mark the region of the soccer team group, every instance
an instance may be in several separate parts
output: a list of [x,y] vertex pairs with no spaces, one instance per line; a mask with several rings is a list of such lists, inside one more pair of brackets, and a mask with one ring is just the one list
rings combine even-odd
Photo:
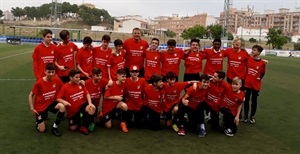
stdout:
[[[132,37],[123,41],[119,39],[114,40],[114,49],[108,47],[111,40],[110,35],[103,35],[100,46],[93,47],[91,37],[84,37],[82,47],[78,48],[73,42],[69,41],[70,33],[66,30],[62,30],[59,34],[62,41],[58,44],[52,43],[52,30],[45,29],[43,33],[43,42],[36,46],[32,55],[34,73],[37,80],[34,85],[29,95],[29,107],[36,120],[36,127],[39,132],[45,132],[46,128],[45,121],[48,117],[49,111],[57,115],[52,127],[52,135],[61,136],[58,127],[65,116],[69,124],[69,129],[73,131],[77,130],[86,135],[95,130],[95,122],[99,120],[101,125],[107,128],[112,128],[112,119],[120,120],[120,128],[125,133],[132,127],[155,130],[160,130],[162,126],[160,117],[164,114],[166,127],[170,127],[181,136],[185,135],[186,131],[197,132],[199,137],[206,137],[206,125],[211,125],[212,130],[223,131],[228,136],[234,136],[240,121],[254,123],[257,104],[257,99],[261,86],[261,81],[264,77],[267,61],[258,57],[264,48],[255,44],[250,55],[241,46],[241,41],[237,39],[233,40],[232,48],[221,49],[221,40],[215,39],[212,43],[212,47],[200,50],[200,40],[192,39],[190,43],[190,48],[183,50],[176,47],[176,41],[172,39],[167,40],[167,50],[158,50],[160,40],[154,37],[149,43],[141,38],[141,31],[138,27],[132,30]],[[181,61],[185,63],[184,82],[178,82]],[[223,71],[223,58],[227,58],[228,63],[227,72]],[[249,117],[249,104],[251,96],[251,112]],[[205,58],[206,62],[202,71],[202,62]],[[211,117],[209,121],[204,120],[207,115]],[[244,105],[243,118],[241,112]]]

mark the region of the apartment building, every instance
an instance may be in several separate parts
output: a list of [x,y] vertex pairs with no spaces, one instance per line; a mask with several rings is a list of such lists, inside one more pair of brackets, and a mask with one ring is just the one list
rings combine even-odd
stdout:
[[116,31],[124,33],[132,33],[132,29],[137,27],[138,29],[139,27],[144,34],[148,34],[149,32],[149,21],[143,18],[142,16],[138,15],[129,15],[127,16],[123,16],[115,17],[114,26],[114,31]]

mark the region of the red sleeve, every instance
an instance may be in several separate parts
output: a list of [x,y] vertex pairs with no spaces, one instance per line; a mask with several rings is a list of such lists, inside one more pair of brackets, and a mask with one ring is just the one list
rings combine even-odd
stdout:
[[112,96],[111,91],[113,87],[113,84],[112,87],[111,87],[107,90],[105,92],[104,97],[108,97]]
[[79,50],[76,55],[75,60],[76,58],[76,64],[80,64],[81,57],[80,59],[81,56],[81,54],[80,50]]
[[39,90],[39,85],[37,81],[34,85],[34,86],[31,91],[32,91],[33,94],[37,94]]
[[[59,92],[57,96],[57,98],[64,99],[65,99],[66,91],[66,87],[65,89],[66,85],[64,85]],[[68,83],[67,82],[67,84],[68,84]]]
[[112,54],[110,55],[109,56],[107,64],[108,67],[111,67],[112,63],[113,55]]
[[[186,93],[187,94],[190,96],[196,91],[192,88],[194,87],[192,86],[190,87],[189,87]],[[198,86],[198,85],[197,84],[197,86]]]
[[89,93],[86,87],[84,85],[83,87],[84,95],[90,94]]
[[199,53],[201,53],[203,58],[201,59],[207,59],[207,49],[204,49],[204,50]]
[[185,88],[188,84],[188,82],[178,82],[178,88],[177,89],[181,91],[185,89]]
[[229,53],[229,52],[231,48],[226,48],[228,49],[223,50],[223,53],[224,57],[228,57]]

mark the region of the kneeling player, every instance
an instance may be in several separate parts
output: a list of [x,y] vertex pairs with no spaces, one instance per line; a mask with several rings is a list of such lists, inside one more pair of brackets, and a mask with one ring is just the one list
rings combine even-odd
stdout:
[[[80,84],[80,71],[76,69],[72,69],[69,73],[70,81],[63,86],[59,93],[57,97],[57,101],[65,105],[67,110],[67,117],[69,122],[70,130],[75,130],[79,127],[77,126],[80,125],[80,132],[86,135],[90,134],[87,128],[93,120],[93,116],[95,112],[95,106],[91,103],[91,98],[86,88]],[[81,117],[82,118],[82,126],[81,124]]]
[[65,107],[63,104],[59,103],[56,101],[56,97],[60,89],[63,85],[62,81],[57,77],[52,75],[56,74],[55,73],[55,68],[54,64],[50,63],[49,62],[46,66],[45,71],[46,76],[40,79],[35,83],[33,88],[29,95],[29,103],[30,109],[33,115],[36,119],[36,123],[37,129],[40,132],[45,132],[46,128],[45,122],[44,121],[47,115],[48,111],[52,112],[53,113],[57,113],[57,117],[52,127],[52,134],[56,136],[61,136],[61,134],[58,130],[58,126],[63,118],[65,113]]

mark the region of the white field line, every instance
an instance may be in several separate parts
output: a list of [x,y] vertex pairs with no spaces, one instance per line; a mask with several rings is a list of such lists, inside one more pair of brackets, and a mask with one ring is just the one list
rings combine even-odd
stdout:
[[0,79],[0,81],[30,81],[35,80],[37,79]]
[[2,57],[1,56],[0,60],[9,58],[17,56],[22,55],[29,53],[32,53],[34,51],[29,51],[27,52],[21,53],[8,56]]

